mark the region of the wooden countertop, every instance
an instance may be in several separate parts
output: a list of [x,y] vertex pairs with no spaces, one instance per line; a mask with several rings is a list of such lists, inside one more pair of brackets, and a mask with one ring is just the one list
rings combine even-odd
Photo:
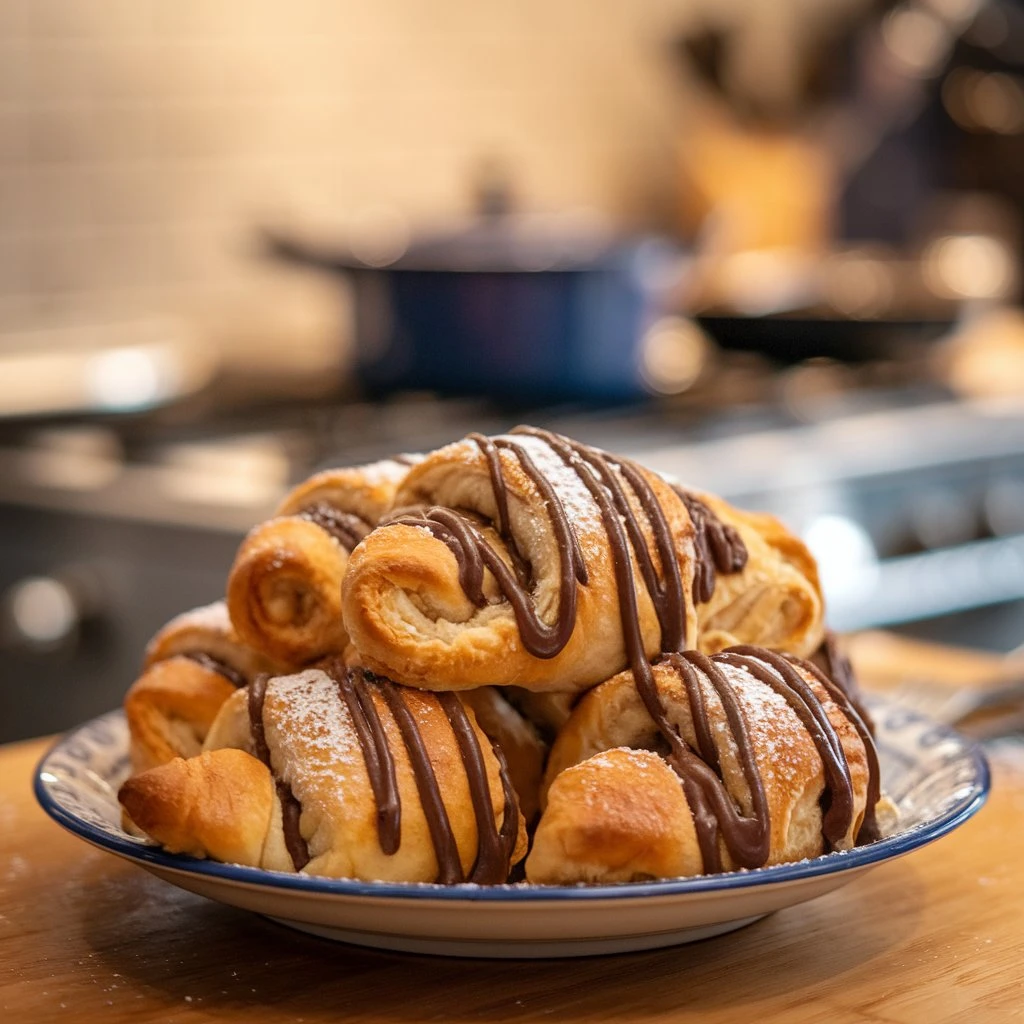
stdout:
[[[28,779],[48,743],[41,740],[0,748],[0,1022],[247,1022],[592,1021],[813,1022],[998,1022],[1024,1018],[1024,744],[993,746],[994,787],[988,806],[966,826],[930,847],[883,866],[827,897],[783,911],[728,936],[656,952],[560,961],[460,961],[365,951],[312,938],[173,888],[141,870],[84,844],[48,820],[35,804]],[[854,652],[864,670],[879,651],[890,673],[897,657],[908,675],[930,669],[985,683],[1000,672],[989,659],[897,644],[878,636]]]

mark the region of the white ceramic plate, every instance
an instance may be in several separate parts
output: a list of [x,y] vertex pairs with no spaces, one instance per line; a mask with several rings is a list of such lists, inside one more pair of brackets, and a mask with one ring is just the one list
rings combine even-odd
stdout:
[[128,772],[128,732],[121,712],[112,712],[70,731],[41,761],[35,777],[35,793],[44,810],[58,823],[94,845],[136,863],[170,883],[218,901],[264,914],[294,927],[334,939],[386,949],[460,956],[491,957],[577,956],[654,948],[700,939],[736,929],[774,911],[817,897],[848,883],[872,867],[931,842],[963,823],[981,807],[989,789],[988,765],[978,747],[956,733],[897,706],[876,700],[873,704],[884,787],[900,810],[899,831],[870,845],[793,864],[689,879],[589,887],[430,885],[354,882],[272,872],[172,855],[121,830],[116,791]]

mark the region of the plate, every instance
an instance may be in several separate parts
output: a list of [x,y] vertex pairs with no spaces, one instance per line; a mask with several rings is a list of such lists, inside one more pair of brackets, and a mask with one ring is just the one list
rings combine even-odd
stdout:
[[133,862],[174,885],[209,898],[267,916],[304,931],[365,946],[410,952],[479,957],[579,956],[656,948],[718,935],[843,886],[871,868],[928,844],[965,822],[982,806],[989,788],[989,768],[979,748],[964,737],[895,704],[875,699],[872,704],[885,789],[900,810],[899,830],[870,845],[791,864],[688,879],[596,886],[565,887],[521,885],[497,886],[370,883],[286,874],[173,855],[122,830],[116,792],[128,772],[128,732],[120,710],[87,722],[63,737],[40,762],[33,782],[38,801],[55,821],[91,844]]

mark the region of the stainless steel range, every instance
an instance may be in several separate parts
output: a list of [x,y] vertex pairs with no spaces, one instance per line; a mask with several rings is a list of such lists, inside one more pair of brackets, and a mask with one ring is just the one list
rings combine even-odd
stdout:
[[[116,704],[135,676],[146,639],[171,615],[218,597],[239,540],[247,528],[269,514],[288,485],[321,465],[367,461],[390,452],[433,448],[470,430],[499,431],[517,419],[479,403],[410,398],[379,404],[270,409],[203,428],[93,425],[8,431],[0,442],[0,741],[60,729]],[[772,510],[802,532],[819,557],[834,626],[844,629],[889,625],[954,642],[1007,650],[1022,640],[1024,616],[1024,408],[969,405],[900,392],[864,395],[802,423],[775,407],[696,418],[668,404],[615,412],[548,411],[532,420],[626,455],[746,506]]]

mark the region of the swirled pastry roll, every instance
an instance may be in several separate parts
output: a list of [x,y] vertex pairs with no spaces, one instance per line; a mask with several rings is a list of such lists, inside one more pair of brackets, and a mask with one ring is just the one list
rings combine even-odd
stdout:
[[757,867],[802,859],[876,838],[880,796],[877,757],[870,733],[841,689],[809,663],[760,648],[742,646],[708,657],[693,651],[669,656],[652,667],[653,690],[624,671],[583,696],[553,747],[547,770],[547,801],[526,866],[528,881],[547,883],[619,881]]
[[685,503],[661,477],[625,460],[546,432],[524,428],[494,439],[476,435],[432,453],[410,471],[395,497],[398,513],[369,534],[352,553],[342,587],[345,624],[362,664],[402,682],[427,689],[462,690],[496,682],[535,690],[579,691],[627,666],[634,648],[646,657],[681,648],[696,638],[697,616],[693,601],[694,531]]
[[290,493],[279,508],[277,517],[256,526],[241,544],[227,582],[227,603],[234,628],[246,642],[284,666],[299,667],[325,655],[341,653],[348,642],[341,611],[341,583],[349,553],[392,505],[396,489],[416,457],[404,456],[361,467],[329,470],[313,476]]
[[133,773],[138,773],[178,757],[190,757],[199,753],[210,727],[224,703],[236,690],[235,683],[218,670],[185,656],[176,656],[151,666],[137,679],[125,696],[124,709],[130,736],[130,758]]
[[[477,725],[474,716],[454,694],[434,695],[338,668],[338,679],[319,668],[268,680],[262,677],[225,704],[202,755],[188,760],[179,759],[128,780],[118,796],[135,823],[167,849],[278,870],[366,880],[493,884],[506,881],[512,866],[525,854],[526,833],[504,762]],[[219,741],[237,745],[214,749]]]
[[133,771],[139,772],[179,756],[188,757],[199,753],[210,727],[225,700],[259,673],[273,671],[273,662],[244,645],[235,634],[222,601],[178,615],[155,635],[147,647],[144,671],[125,695],[124,708],[130,735],[130,754]]
[[710,654],[736,644],[753,644],[808,657],[820,646],[824,635],[824,606],[816,565],[807,547],[772,515],[739,510],[715,495],[688,491],[698,525],[698,536],[708,547],[705,557],[697,560],[705,575],[694,584],[698,589],[699,650]]

